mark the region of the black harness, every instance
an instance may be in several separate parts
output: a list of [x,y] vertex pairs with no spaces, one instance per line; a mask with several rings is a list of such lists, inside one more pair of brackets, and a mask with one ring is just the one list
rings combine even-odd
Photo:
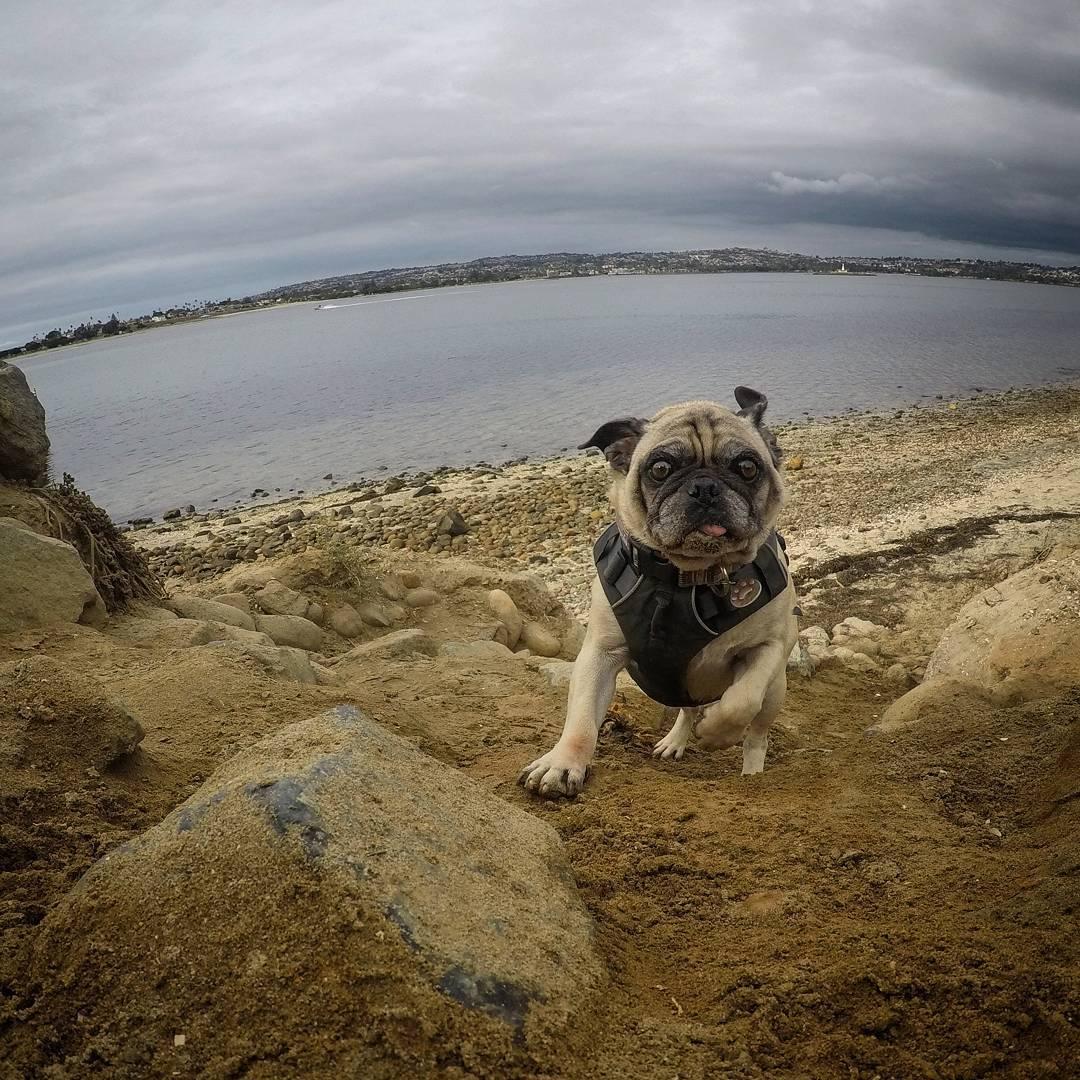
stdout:
[[682,571],[653,550],[624,535],[614,523],[596,540],[594,558],[600,580],[629,648],[628,672],[649,697],[668,706],[689,707],[707,704],[692,697],[687,685],[689,663],[707,644],[748,618],[786,590],[788,582],[784,540],[774,530],[750,563],[733,570]]

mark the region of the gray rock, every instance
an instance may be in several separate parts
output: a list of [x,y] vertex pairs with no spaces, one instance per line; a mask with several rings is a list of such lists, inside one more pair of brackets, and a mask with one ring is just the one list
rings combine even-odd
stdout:
[[412,493],[414,497],[423,497],[435,494],[440,493],[441,489],[436,485],[426,483]]
[[219,622],[236,626],[249,630],[256,630],[255,621],[250,614],[231,604],[199,597],[180,595],[172,596],[165,604],[182,618]]
[[13,519],[3,518],[0,522],[0,634],[17,632],[24,628],[77,621],[92,626],[103,626],[107,619],[107,611],[91,577],[74,547],[59,540],[40,535]]
[[436,530],[438,534],[455,537],[464,535],[469,532],[469,527],[460,513],[455,510],[449,510],[438,522]]
[[246,594],[239,592],[233,592],[218,595],[212,598],[218,603],[230,605],[245,613],[250,614],[250,602]]
[[421,629],[404,629],[386,634],[371,641],[358,645],[339,658],[339,666],[345,666],[353,661],[366,659],[371,657],[386,658],[395,658],[418,654],[434,656],[438,649],[438,642]]
[[11,480],[41,481],[47,474],[50,443],[46,432],[45,411],[37,397],[30,389],[22,369],[0,360],[0,477]]
[[328,620],[329,628],[341,636],[347,638],[355,638],[363,635],[364,624],[360,615],[352,605],[344,604],[333,609],[330,613]]
[[409,607],[416,608],[431,606],[437,603],[440,595],[432,590],[423,588],[412,588],[405,595],[405,602]]
[[467,642],[444,642],[439,647],[439,654],[452,658],[472,660],[504,660],[513,658],[513,653],[504,645],[494,640],[478,640]]
[[182,515],[182,512],[180,508],[174,508],[165,512],[163,516],[163,521],[171,521],[180,519]]
[[298,649],[233,641],[213,642],[209,647],[214,649],[225,655],[252,662],[272,676],[305,684],[313,685],[318,682],[317,674],[306,652]]
[[[238,754],[159,825],[100,860],[46,916],[35,939],[32,968],[37,1007],[65,1034],[65,1053],[75,1060],[93,1059],[103,1075],[167,1075],[177,1070],[176,1032],[185,1034],[184,1071],[205,1076],[221,1062],[284,1046],[306,1075],[391,1077],[440,1073],[434,1062],[467,1060],[472,1076],[554,1075],[574,1052],[574,1032],[605,990],[606,974],[593,946],[593,931],[556,832],[536,817],[515,808],[345,705],[285,729]],[[115,1020],[133,1002],[153,1003],[140,1011],[138,1040]],[[298,977],[311,992],[296,993]]]
[[262,612],[272,615],[281,615],[307,618],[311,602],[304,595],[286,586],[275,578],[267,582],[265,586],[254,594],[254,601]]
[[392,620],[382,608],[375,604],[371,603],[363,603],[357,610],[362,621],[367,625],[382,628],[389,628],[392,624]]
[[322,647],[323,632],[316,624],[305,618],[285,615],[256,615],[255,624],[257,630],[269,636],[275,644],[303,649],[307,651],[317,651]]
[[139,648],[189,648],[222,641],[234,641],[266,646],[273,645],[272,639],[263,633],[224,623],[182,618],[165,621],[123,615],[114,619],[109,630],[110,635]]

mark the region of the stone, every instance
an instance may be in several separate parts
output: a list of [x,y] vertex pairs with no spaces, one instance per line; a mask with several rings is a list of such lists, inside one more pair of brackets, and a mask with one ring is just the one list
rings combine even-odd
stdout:
[[910,673],[903,663],[897,662],[887,667],[884,672],[884,677],[887,682],[895,686],[906,688],[912,685],[913,679]]
[[364,624],[359,612],[351,605],[345,604],[332,609],[327,621],[330,629],[341,636],[347,638],[354,638],[362,636]]
[[34,787],[40,785],[40,775],[80,772],[87,767],[102,770],[120,758],[134,752],[145,735],[142,726],[123,704],[107,697],[90,679],[47,656],[35,655],[10,663],[0,664],[0,762],[6,779],[11,769],[38,775]]
[[786,666],[788,671],[796,673],[805,678],[811,678],[819,664],[812,655],[807,645],[801,640],[796,642],[788,658]]
[[[403,587],[408,590],[420,587],[422,582],[419,574],[413,571],[404,571],[399,576]],[[392,599],[400,599],[403,597],[389,597]]]
[[977,682],[991,689],[1009,683],[1017,697],[1026,700],[1053,695],[1080,682],[1080,601],[1080,552],[1038,563],[983,591],[963,606],[943,635],[927,664],[927,680],[949,677]]
[[264,671],[274,677],[310,685],[316,684],[319,680],[307,652],[299,649],[275,646],[271,643],[264,645],[234,641],[218,641],[208,645],[221,654],[252,662]]
[[254,602],[262,612],[271,615],[291,616],[307,618],[310,605],[308,598],[275,579],[270,581],[254,594]]
[[40,535],[13,519],[0,519],[0,634],[13,633],[29,627],[78,622],[95,627],[102,627],[108,618],[104,603],[76,549],[63,541]]
[[441,489],[437,485],[426,483],[413,492],[413,497],[424,497],[440,493]]
[[834,627],[832,633],[832,644],[837,645],[845,645],[850,647],[849,642],[853,640],[867,640],[877,642],[888,634],[888,628],[857,617],[848,617]]
[[338,658],[338,663],[343,665],[354,660],[361,660],[372,657],[383,658],[397,658],[418,654],[433,656],[438,652],[438,642],[423,630],[414,628],[395,631],[356,646]]
[[512,598],[503,590],[498,589],[489,591],[487,599],[489,607],[502,625],[506,628],[507,636],[506,644],[511,649],[515,649],[520,639],[524,624],[524,620]]
[[224,623],[255,631],[255,622],[251,615],[233,605],[203,598],[177,594],[166,601],[166,605],[182,618]]
[[250,615],[251,611],[250,602],[246,594],[242,592],[230,592],[216,595],[213,600],[220,604],[226,604]]
[[306,618],[286,615],[256,615],[255,620],[256,629],[270,637],[275,644],[303,649],[307,651],[318,651],[322,645],[323,633],[320,627]]
[[828,631],[821,627],[817,626],[810,626],[800,631],[799,636],[802,641],[808,646],[813,645],[818,645],[822,647],[828,647],[831,643]]
[[804,460],[802,456],[797,455],[788,459],[785,463],[785,468],[789,471],[798,471],[804,469]]
[[534,655],[546,657],[557,657],[562,647],[559,638],[540,624],[536,622],[525,622],[519,642],[521,646],[530,650]]
[[180,519],[182,515],[182,512],[180,508],[174,508],[165,512],[163,516],[163,521],[171,521]]
[[832,647],[831,654],[832,658],[842,666],[850,670],[862,672],[880,671],[879,666],[873,658],[863,653],[855,651],[845,646]]
[[[253,1061],[284,1049],[305,1076],[386,1077],[442,1073],[440,1062],[467,1061],[461,1076],[554,1075],[583,1052],[579,1030],[606,990],[606,971],[595,950],[593,923],[578,894],[562,844],[551,826],[500,799],[346,705],[282,730],[233,757],[160,824],[101,859],[46,915],[35,938],[28,976],[35,986],[34,1009],[48,1019],[69,1060],[91,1060],[102,1075],[171,1076],[182,1053],[186,1075],[210,1075],[225,1061]],[[138,1038],[115,1018],[138,1007]]]
[[551,686],[557,689],[568,687],[573,673],[574,663],[563,660],[557,660],[541,664],[538,669]]
[[44,480],[47,474],[50,444],[46,431],[46,413],[38,398],[30,389],[22,369],[0,360],[0,478],[36,482]]
[[880,720],[867,729],[867,734],[876,735],[889,734],[934,719],[936,714],[943,709],[957,710],[977,716],[983,714],[992,707],[990,696],[982,686],[967,680],[949,676],[938,676],[924,681],[893,702],[885,711]]
[[297,507],[286,516],[286,521],[290,523],[300,522],[305,520],[305,514],[303,510]]
[[392,624],[392,620],[382,608],[375,604],[371,603],[363,603],[357,610],[362,621],[367,625],[382,628],[389,628]]
[[439,521],[436,528],[436,532],[441,535],[448,535],[452,537],[463,536],[469,532],[469,527],[460,513],[455,510],[449,510]]
[[325,611],[323,605],[313,601],[309,601],[308,613],[306,617],[320,627],[324,625],[325,617]]
[[[403,599],[407,591],[406,586],[398,578],[390,576],[379,581],[379,588],[383,596],[392,601],[399,601]],[[415,584],[419,584],[418,577]]]
[[442,642],[439,647],[439,655],[460,659],[479,660],[501,660],[513,658],[513,653],[505,645],[493,640],[478,640],[467,642]]
[[437,603],[439,599],[439,594],[432,590],[423,588],[413,588],[406,593],[405,602],[409,607],[418,608],[431,606]]
[[113,619],[110,629],[110,635],[135,647],[144,648],[191,648],[219,641],[237,641],[268,646],[274,643],[265,633],[249,630],[229,624],[184,618],[178,618],[168,621],[141,618],[125,615]]

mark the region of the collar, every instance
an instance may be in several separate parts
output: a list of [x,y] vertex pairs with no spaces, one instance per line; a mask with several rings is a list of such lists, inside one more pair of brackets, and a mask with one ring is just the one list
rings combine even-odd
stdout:
[[630,563],[638,573],[659,581],[673,588],[690,588],[701,585],[709,586],[718,594],[725,595],[730,591],[732,577],[741,567],[731,570],[719,565],[696,570],[681,570],[658,552],[642,544],[619,528],[619,536]]

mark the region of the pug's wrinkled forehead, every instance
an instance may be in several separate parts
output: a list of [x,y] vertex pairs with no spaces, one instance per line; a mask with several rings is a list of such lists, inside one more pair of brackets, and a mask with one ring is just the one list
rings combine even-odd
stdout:
[[776,466],[783,456],[773,434],[762,422],[767,402],[766,395],[747,387],[740,386],[735,389],[735,398],[741,409],[736,413],[712,401],[692,401],[665,407],[649,420],[631,417],[603,424],[580,449],[595,447],[601,450],[614,471],[625,476],[635,455],[642,458],[667,441],[676,441],[688,447],[696,460],[703,462],[715,459],[735,440],[755,449]]

